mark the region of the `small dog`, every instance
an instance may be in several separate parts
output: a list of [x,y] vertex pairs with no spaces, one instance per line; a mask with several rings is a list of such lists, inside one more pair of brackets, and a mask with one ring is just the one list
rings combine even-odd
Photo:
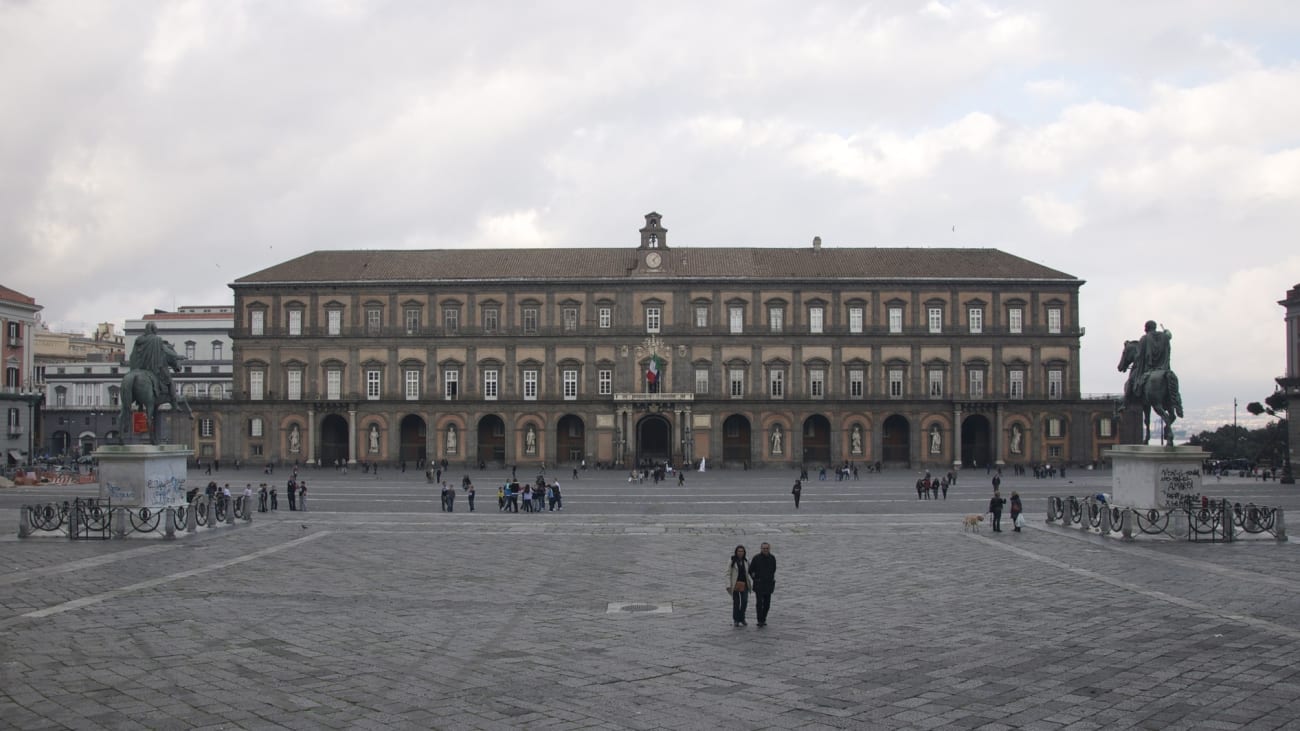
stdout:
[[963,528],[965,531],[976,532],[980,532],[980,525],[984,519],[983,514],[972,514],[964,517],[963,522]]

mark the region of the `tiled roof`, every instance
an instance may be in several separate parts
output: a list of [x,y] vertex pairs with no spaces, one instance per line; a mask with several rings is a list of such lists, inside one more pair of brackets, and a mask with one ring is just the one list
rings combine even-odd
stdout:
[[21,304],[32,305],[36,304],[35,299],[0,284],[0,301],[4,301]]
[[646,251],[632,248],[579,248],[452,250],[337,250],[313,252],[237,279],[232,286],[274,283],[488,281],[535,281],[649,279],[771,280],[776,279],[893,280],[1051,280],[1080,283],[1075,277],[1014,255],[988,248],[843,248],[681,247],[657,250],[665,257],[662,275],[635,268]]

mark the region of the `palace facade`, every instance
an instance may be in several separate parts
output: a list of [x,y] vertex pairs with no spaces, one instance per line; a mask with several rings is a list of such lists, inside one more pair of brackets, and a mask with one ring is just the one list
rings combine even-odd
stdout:
[[196,422],[193,442],[199,454],[224,460],[418,463],[445,459],[452,465],[633,464],[652,461],[732,467],[816,467],[853,462],[947,469],[962,465],[1093,462],[1117,440],[1114,400],[1083,398],[1079,388],[1079,278],[994,249],[822,247],[773,248],[673,247],[659,213],[649,213],[635,246],[604,248],[313,252],[234,281],[233,401]]

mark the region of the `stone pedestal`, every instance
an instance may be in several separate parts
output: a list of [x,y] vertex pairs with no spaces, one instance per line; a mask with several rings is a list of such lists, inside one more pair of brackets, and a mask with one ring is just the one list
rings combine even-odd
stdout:
[[1186,497],[1200,497],[1202,481],[1201,469],[1205,453],[1201,446],[1182,446],[1120,445],[1112,448],[1105,453],[1111,460],[1113,468],[1113,485],[1111,501],[1116,506],[1143,509],[1164,509],[1181,505]]
[[95,450],[94,455],[99,463],[100,500],[110,500],[114,507],[147,508],[158,510],[185,504],[187,465],[192,452],[188,447],[177,445],[105,445]]

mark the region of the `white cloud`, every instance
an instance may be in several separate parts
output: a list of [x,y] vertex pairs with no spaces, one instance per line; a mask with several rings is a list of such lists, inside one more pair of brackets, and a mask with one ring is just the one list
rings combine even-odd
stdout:
[[1022,202],[1032,216],[1043,229],[1053,233],[1066,235],[1074,233],[1084,222],[1084,215],[1077,205],[1073,205],[1060,200],[1051,194],[1041,193],[1022,196]]

